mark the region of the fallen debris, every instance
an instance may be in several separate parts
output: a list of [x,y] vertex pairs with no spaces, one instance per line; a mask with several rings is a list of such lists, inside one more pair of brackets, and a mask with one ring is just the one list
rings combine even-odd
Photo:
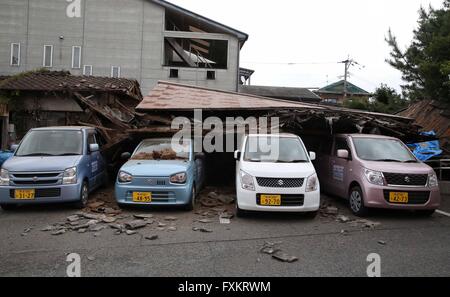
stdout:
[[129,235],[133,235],[137,234],[137,231],[127,230],[126,229],[126,234]]
[[342,223],[347,223],[353,221],[348,217],[343,215],[339,215],[337,218],[337,222],[338,221]]
[[288,263],[292,263],[298,261],[298,258],[294,256],[289,255],[281,251],[278,251],[273,254],[272,253],[272,258],[273,258],[279,261]]
[[125,223],[125,227],[130,230],[133,230],[143,228],[147,225],[147,222],[144,220],[137,220],[133,221]]
[[177,231],[177,227],[172,226],[167,229],[167,230],[172,232]]
[[171,216],[168,216],[164,217],[164,220],[167,221],[176,221],[179,219],[176,217]]
[[337,215],[339,210],[337,209],[339,208],[335,207],[329,206],[330,207],[326,207],[323,211],[325,214],[330,215]]
[[56,236],[61,235],[66,233],[66,229],[62,229],[55,231],[50,234]]
[[153,241],[158,239],[160,237],[157,235],[152,235],[148,236],[143,237],[147,240]]
[[133,216],[137,219],[147,220],[149,219],[153,219],[154,217],[154,215],[152,214],[134,214]]
[[381,240],[377,242],[379,243],[377,244],[383,245],[387,245],[387,242],[382,240]]
[[205,224],[208,224],[213,223],[213,220],[207,219],[198,219],[197,222]]
[[200,228],[198,227],[193,227],[192,230],[196,232],[198,231],[204,233],[212,233],[213,231],[209,229],[201,227]]
[[67,217],[67,221],[71,222],[75,222],[79,220],[80,220],[80,216],[76,215],[72,215],[72,216]]

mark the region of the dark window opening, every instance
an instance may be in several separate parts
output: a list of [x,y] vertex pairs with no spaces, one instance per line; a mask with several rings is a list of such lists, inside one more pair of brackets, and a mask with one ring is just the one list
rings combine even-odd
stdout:
[[216,78],[216,72],[214,71],[207,71],[207,79],[210,80],[215,80]]
[[197,68],[223,69],[227,69],[228,65],[228,41],[224,40],[215,40],[180,38],[174,38],[166,37],[165,39],[164,58],[164,65],[167,66],[186,67]]
[[177,69],[170,69],[170,72],[169,77],[172,78],[178,78],[179,76],[179,70]]

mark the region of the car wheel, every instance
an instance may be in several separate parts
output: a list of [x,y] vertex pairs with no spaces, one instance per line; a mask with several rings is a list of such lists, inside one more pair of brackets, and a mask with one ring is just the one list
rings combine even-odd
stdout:
[[351,189],[349,196],[349,204],[350,208],[354,215],[361,217],[365,217],[368,213],[368,209],[364,204],[364,199],[361,188],[358,186],[356,186]]
[[4,211],[8,211],[13,210],[17,208],[17,205],[13,204],[1,204],[0,206]]
[[189,203],[187,204],[185,208],[187,211],[191,211],[194,210],[195,206],[196,198],[196,191],[195,186],[194,184],[192,188],[191,197]]
[[420,216],[427,217],[428,217],[432,216],[435,212],[437,210],[419,210],[415,212]]
[[88,203],[89,197],[89,189],[88,184],[85,180],[82,185],[80,194],[80,198],[78,202],[75,203],[75,207],[78,209],[82,209],[86,207]]

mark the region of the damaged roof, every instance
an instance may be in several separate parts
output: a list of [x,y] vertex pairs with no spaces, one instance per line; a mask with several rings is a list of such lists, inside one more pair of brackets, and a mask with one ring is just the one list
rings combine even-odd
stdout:
[[268,86],[253,86],[244,85],[240,87],[240,92],[243,93],[273,98],[283,99],[295,101],[320,102],[321,98],[312,92],[308,89],[304,88],[282,87]]
[[0,81],[0,90],[7,91],[49,91],[63,91],[68,90],[84,92],[85,91],[97,91],[108,92],[123,93],[135,99],[140,100],[142,99],[139,83],[135,80],[120,78],[101,77],[89,76],[75,76],[66,71],[31,71],[14,76],[10,76],[9,78]]
[[167,10],[174,12],[180,13],[188,17],[200,20],[209,25],[217,28],[229,34],[237,37],[240,41],[244,42],[248,40],[248,34],[242,32],[213,20],[188,10],[176,5],[163,0],[149,0],[152,2],[163,7]]
[[136,109],[149,111],[156,110],[175,110],[173,111],[200,109],[209,110],[241,110],[245,109],[252,110],[263,110],[301,108],[309,108],[322,109],[322,107],[308,105],[284,100],[280,100],[252,95],[211,89],[200,87],[180,84],[169,82],[160,81],[150,93],[141,102]]

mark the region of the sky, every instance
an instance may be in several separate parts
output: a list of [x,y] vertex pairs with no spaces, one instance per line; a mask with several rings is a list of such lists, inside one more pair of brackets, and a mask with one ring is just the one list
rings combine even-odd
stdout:
[[371,92],[382,83],[399,90],[402,83],[401,73],[384,61],[389,57],[390,49],[384,39],[390,27],[396,36],[402,48],[406,48],[413,38],[413,30],[417,27],[418,11],[421,5],[425,7],[431,5],[436,8],[442,7],[443,0],[279,0],[275,1],[263,0],[167,0],[173,3],[248,34],[249,38],[241,52],[241,67],[249,68],[256,71],[251,80],[251,85],[263,85],[312,88],[319,88],[342,79],[345,65],[337,63],[350,57],[363,66],[351,67],[349,81]]

